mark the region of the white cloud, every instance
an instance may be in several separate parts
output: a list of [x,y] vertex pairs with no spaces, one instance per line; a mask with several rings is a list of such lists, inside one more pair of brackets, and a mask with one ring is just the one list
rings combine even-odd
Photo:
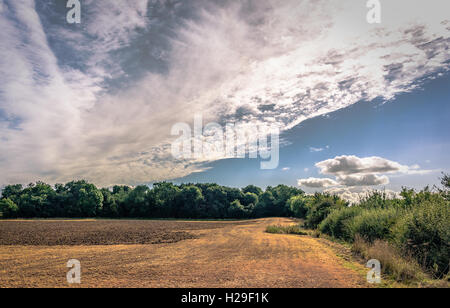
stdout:
[[[217,7],[210,3],[202,8],[200,3],[195,17],[178,21],[166,50],[167,72],[146,72],[127,88],[109,92],[105,82],[126,77],[121,67],[111,55],[120,51],[134,39],[148,39],[146,31],[151,25],[147,16],[147,1],[88,1],[84,4],[83,35],[70,31],[74,49],[89,53],[83,59],[84,70],[72,67],[56,56],[48,43],[47,36],[32,0],[8,1],[0,15],[0,107],[10,120],[0,122],[0,183],[23,182],[40,179],[52,182],[85,178],[100,185],[119,184],[132,184],[183,176],[204,168],[200,161],[176,161],[170,157],[170,127],[177,122],[191,122],[195,113],[203,113],[205,121],[242,120],[252,125],[272,123],[286,130],[310,118],[326,114],[349,106],[361,100],[389,99],[420,86],[422,80],[438,72],[449,70],[448,41],[450,37],[448,19],[449,1],[440,1],[433,5],[419,1],[391,1],[383,3],[383,24],[375,26],[365,22],[367,8],[352,1],[251,0],[249,6],[233,1],[223,3]],[[60,28],[61,37],[52,36],[53,40],[66,41],[68,31]],[[132,52],[122,57],[132,62],[137,57]]]
[[310,147],[310,152],[314,152],[312,153],[316,152],[320,152],[324,151],[324,148],[318,148]]
[[304,179],[298,180],[298,185],[303,187],[314,188],[322,188],[339,185],[339,183],[338,183],[332,179],[326,178],[307,178],[309,179]]
[[408,166],[380,157],[371,157],[361,158],[353,155],[351,156],[340,156],[320,162],[315,165],[319,170],[321,174],[336,176],[336,180],[328,179],[316,179],[312,178],[303,180],[299,180],[299,185],[312,188],[320,188],[334,186],[337,188],[342,187],[363,187],[387,185],[391,182],[386,174],[393,175],[399,175],[424,174],[434,172],[430,170],[421,170],[419,165]]
[[317,163],[316,166],[322,174],[341,176],[356,174],[365,174],[386,173],[407,172],[417,168],[405,166],[395,162],[379,157],[372,157],[360,158],[356,156],[340,156]]
[[373,174],[367,174],[365,175],[354,175],[342,176],[338,177],[338,182],[342,185],[349,187],[358,186],[371,186],[386,185],[390,182],[388,177],[386,176],[381,176]]

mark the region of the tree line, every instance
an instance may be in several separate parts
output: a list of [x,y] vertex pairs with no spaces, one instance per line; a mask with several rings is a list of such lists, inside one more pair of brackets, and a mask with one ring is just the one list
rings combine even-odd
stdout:
[[109,189],[98,189],[95,185],[83,180],[52,186],[42,182],[33,183],[25,187],[21,185],[9,185],[3,188],[0,202],[0,210],[3,218],[93,218],[97,217],[110,218],[183,218],[206,219],[235,219],[269,217],[289,217],[295,215],[288,201],[295,196],[303,196],[306,194],[300,189],[283,185],[269,187],[264,191],[258,187],[250,185],[242,189],[226,187],[215,184],[187,184],[175,185],[167,182],[157,183],[152,186],[138,186],[134,188],[127,186],[115,186]]

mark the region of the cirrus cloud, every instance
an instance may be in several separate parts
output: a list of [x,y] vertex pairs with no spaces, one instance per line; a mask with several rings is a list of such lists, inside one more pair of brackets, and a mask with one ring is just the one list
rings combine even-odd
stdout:
[[[450,66],[448,48],[450,29],[448,25],[448,0],[434,6],[419,0],[390,1],[383,4],[385,14],[381,25],[368,25],[364,17],[368,11],[364,3],[358,5],[352,0],[333,1],[263,0],[236,1],[186,0],[174,6],[158,0],[131,0],[115,2],[104,0],[87,0],[83,2],[83,21],[79,28],[62,23],[65,11],[55,13],[50,1],[16,0],[1,0],[0,21],[0,163],[0,183],[25,182],[40,179],[52,183],[84,178],[99,185],[136,184],[181,177],[206,168],[198,161],[177,161],[170,156],[171,128],[177,122],[190,123],[195,114],[202,113],[207,122],[243,121],[249,125],[273,124],[285,131],[309,119],[345,108],[363,100],[371,101],[377,98],[390,100],[401,94],[419,88],[424,80],[448,71]],[[336,176],[378,172],[393,172],[406,166],[357,161],[348,160],[347,164],[324,166],[324,170]],[[407,172],[420,172],[407,167]],[[404,14],[392,14],[401,10]]]

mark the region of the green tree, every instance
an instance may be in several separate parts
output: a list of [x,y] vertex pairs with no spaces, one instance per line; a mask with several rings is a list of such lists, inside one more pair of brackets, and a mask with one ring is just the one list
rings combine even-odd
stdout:
[[42,182],[37,182],[36,184],[30,183],[27,188],[23,189],[17,202],[19,209],[19,216],[27,218],[40,217],[52,217],[54,214],[54,210],[52,202],[55,193],[51,186]]
[[241,218],[245,218],[248,214],[245,208],[240,202],[239,200],[235,200],[235,201],[231,203],[228,209],[228,217],[231,218],[237,218],[235,219]]
[[270,191],[265,191],[260,197],[258,203],[255,208],[255,215],[258,217],[268,217],[272,215],[273,211],[274,203],[275,199]]
[[310,228],[315,229],[333,210],[341,208],[348,206],[347,202],[344,201],[337,196],[333,196],[325,194],[316,193],[310,202],[309,209],[306,219],[305,225]]
[[450,189],[450,175],[443,173],[441,180],[441,183],[445,189]]
[[198,218],[201,214],[201,207],[204,200],[201,189],[195,186],[185,186],[181,191],[179,195],[182,206],[182,216],[186,218]]
[[300,218],[306,218],[306,216],[308,212],[308,201],[309,201],[307,197],[303,195],[299,195],[290,198],[287,203],[291,211],[295,217]]
[[207,188],[204,194],[205,200],[205,213],[206,217],[211,218],[225,218],[227,214],[228,202],[228,196],[227,192],[223,187],[218,185],[214,185]]
[[290,187],[286,185],[279,185],[273,188],[268,186],[268,190],[271,191],[274,198],[273,209],[272,207],[270,216],[285,217],[292,216],[293,214],[288,203],[289,199],[295,196],[305,194],[302,190],[294,187]]
[[149,186],[139,186],[134,189],[128,194],[125,202],[127,210],[127,214],[131,217],[146,217],[150,216],[147,195],[149,191]]
[[20,184],[16,184],[18,185],[8,185],[3,188],[2,193],[2,198],[9,199],[17,204],[18,202],[23,189],[23,186]]
[[1,218],[16,218],[18,217],[19,209],[17,205],[11,200],[9,198],[5,198],[0,200],[0,211],[2,214]]
[[263,192],[262,189],[254,185],[248,185],[248,186],[242,189],[242,191],[244,194],[248,193],[252,193],[258,195],[256,196],[260,196]]
[[444,189],[439,189],[439,191],[442,195],[447,201],[450,201],[450,175],[444,173],[442,174],[441,183]]
[[180,202],[180,198],[179,196],[181,191],[180,188],[171,183],[163,182],[161,183],[155,183],[152,190],[147,196],[148,204],[150,213],[152,217],[165,218],[182,218],[182,205]]
[[119,216],[119,212],[117,204],[115,199],[114,196],[110,190],[104,188],[100,190],[103,196],[103,205],[101,213],[101,216],[104,217],[114,218]]
[[96,217],[98,212],[99,214],[102,209],[103,195],[93,184],[89,184],[88,186],[80,189],[79,192],[79,198],[78,202],[81,213],[83,217]]
[[94,217],[101,213],[103,204],[103,196],[101,192],[92,184],[90,184],[83,180],[84,181],[74,181],[66,184],[68,206],[67,207],[67,214],[71,217]]
[[258,202],[259,198],[257,197],[259,196],[254,193],[248,192],[244,195],[242,204],[246,207],[253,206],[255,206]]

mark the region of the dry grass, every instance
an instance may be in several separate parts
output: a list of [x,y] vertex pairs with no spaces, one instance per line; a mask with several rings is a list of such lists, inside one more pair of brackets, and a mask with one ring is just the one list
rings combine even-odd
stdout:
[[380,261],[382,268],[382,273],[399,282],[409,282],[423,280],[424,275],[420,267],[414,259],[410,258],[405,258],[396,248],[385,241],[377,240],[372,244],[368,243],[362,238],[360,236],[356,236],[355,240],[352,247],[352,251],[358,254],[367,260],[374,259]]
[[[82,271],[82,287],[177,287],[181,288],[198,287],[208,288],[225,287],[272,288],[283,287],[291,288],[306,287],[367,287],[364,278],[356,271],[344,267],[332,249],[315,238],[269,234],[265,232],[268,225],[292,225],[293,221],[288,219],[263,219],[244,223],[221,222],[219,228],[209,229],[201,222],[169,222],[173,229],[191,233],[194,238],[172,243],[134,245],[48,246],[0,246],[0,286],[5,287],[68,287],[65,277],[68,270],[65,266],[69,259],[77,259],[81,261]],[[193,229],[187,231],[186,226]]]

